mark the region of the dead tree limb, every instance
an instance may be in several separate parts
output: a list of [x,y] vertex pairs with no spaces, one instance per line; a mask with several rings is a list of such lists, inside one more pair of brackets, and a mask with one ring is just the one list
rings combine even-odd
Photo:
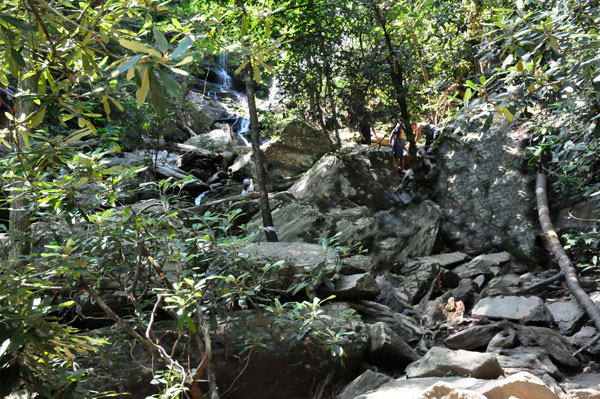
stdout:
[[545,236],[546,240],[550,247],[553,254],[556,258],[561,271],[564,275],[568,287],[579,303],[584,309],[598,330],[600,330],[600,308],[596,306],[589,296],[581,287],[578,281],[576,272],[569,258],[564,250],[554,229],[551,221],[547,198],[546,181],[546,176],[538,172],[536,187],[536,194],[539,220]]
[[551,277],[530,285],[520,290],[519,293],[525,293],[536,289],[542,287],[544,287],[553,282],[557,280],[562,279],[564,275],[562,271]]

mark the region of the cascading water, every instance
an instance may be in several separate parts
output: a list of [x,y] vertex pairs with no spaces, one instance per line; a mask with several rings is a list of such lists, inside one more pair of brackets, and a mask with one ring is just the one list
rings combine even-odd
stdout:
[[222,91],[230,91],[232,87],[232,80],[226,69],[227,65],[227,55],[223,55],[218,58],[218,63],[216,72],[219,79],[219,89]]
[[251,143],[247,140],[245,136],[250,133],[250,120],[247,118],[242,118],[238,121],[240,121],[240,125],[238,131],[236,132],[238,136],[242,139],[246,146],[250,147]]
[[272,103],[276,101],[278,99],[280,90],[278,78],[275,76],[272,81],[272,84],[270,89],[269,90],[269,94],[268,101]]

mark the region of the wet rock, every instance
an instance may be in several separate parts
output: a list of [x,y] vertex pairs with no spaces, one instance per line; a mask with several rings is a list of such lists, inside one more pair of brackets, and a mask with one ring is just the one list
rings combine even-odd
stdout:
[[553,317],[555,323],[557,324],[560,331],[565,334],[571,334],[579,328],[580,328],[584,321],[586,315],[584,309],[574,300],[564,302],[554,302],[546,305]]
[[473,317],[482,317],[512,320],[523,322],[538,322],[549,323],[551,320],[551,316],[542,300],[537,297],[499,296],[497,297],[487,297],[482,299],[476,303],[472,311]]
[[523,139],[516,135],[510,124],[490,106],[488,115],[492,120],[490,127],[486,126],[486,116],[476,115],[470,110],[465,110],[457,115],[455,121],[445,129],[439,151],[438,162],[439,172],[435,188],[435,194],[444,212],[444,221],[442,225],[442,232],[455,247],[468,251],[488,252],[499,247],[522,258],[533,259],[536,249],[535,227],[537,223],[537,218],[534,212],[535,196],[533,190],[533,177],[521,171]]
[[461,350],[455,351],[440,347],[433,347],[422,358],[410,364],[405,371],[408,378],[432,377],[441,377],[446,376],[451,373],[453,375],[468,375],[476,378],[493,379],[503,375],[503,372],[495,356],[491,354]]
[[364,273],[362,274],[358,274],[346,276],[347,275],[342,275],[334,281],[334,289],[330,291],[326,290],[328,294],[332,294],[341,299],[372,298],[379,294],[379,289],[375,280],[370,273]]
[[366,300],[357,300],[348,303],[362,318],[365,323],[374,324],[378,322],[385,322],[399,336],[407,343],[411,343],[415,341],[420,340],[424,332],[417,322],[412,317],[392,311],[389,307],[378,303]]
[[366,370],[366,371],[349,383],[336,398],[339,399],[352,399],[366,392],[376,389],[391,380],[391,377],[381,373],[375,372],[371,370]]
[[384,322],[379,322],[369,326],[370,344],[368,354],[370,361],[379,366],[384,367],[397,369],[420,358],[419,354],[401,338]]
[[298,199],[314,203],[319,207],[326,209],[341,205],[347,207],[351,204],[362,205],[378,210],[387,209],[396,204],[391,195],[400,182],[392,155],[388,152],[373,150],[364,146],[358,147],[349,147],[338,151],[334,154],[326,154],[289,189]]

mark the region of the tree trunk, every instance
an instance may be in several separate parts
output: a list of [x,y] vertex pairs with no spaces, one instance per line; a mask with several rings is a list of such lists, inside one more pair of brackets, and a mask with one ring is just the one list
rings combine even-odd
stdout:
[[596,306],[589,296],[581,287],[578,281],[577,275],[571,262],[564,250],[562,245],[554,229],[551,221],[546,192],[546,176],[540,173],[537,175],[536,190],[537,203],[539,220],[543,230],[547,242],[559,265],[561,271],[565,278],[568,287],[579,303],[584,309],[598,330],[600,330],[600,308]]
[[[9,226],[10,231],[16,236],[17,240],[15,240],[9,254],[9,259],[16,259],[20,256],[29,254],[30,248],[29,240],[26,235],[30,225],[29,216],[27,211],[28,201],[22,197],[23,180],[12,180],[10,197],[12,198],[10,203]],[[28,116],[35,111],[35,104],[31,96],[37,92],[37,74],[26,79],[21,78],[29,72],[29,68],[24,68],[21,72],[18,83],[17,93],[20,94],[16,99],[16,121],[23,121]],[[13,143],[17,152],[21,153],[22,149],[25,144],[24,135],[28,133],[27,123],[20,124],[13,122]],[[27,171],[22,171],[22,173],[27,173]]]
[[403,83],[403,67],[394,53],[394,49],[391,38],[384,19],[378,6],[374,1],[371,5],[377,20],[383,31],[388,52],[387,57],[391,70],[391,76],[401,114],[404,121],[406,136],[410,144],[409,153],[413,158],[416,156],[416,150],[415,137],[412,128],[406,98],[406,89]]

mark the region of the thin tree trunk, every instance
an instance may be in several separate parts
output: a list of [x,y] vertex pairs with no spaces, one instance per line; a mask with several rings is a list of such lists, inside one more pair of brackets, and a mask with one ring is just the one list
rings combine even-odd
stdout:
[[[9,223],[9,229],[19,238],[14,242],[9,254],[9,259],[16,259],[20,256],[29,254],[30,249],[30,245],[26,235],[30,225],[29,216],[27,211],[28,201],[20,195],[22,195],[21,189],[24,187],[24,180],[14,180],[11,189],[10,197],[13,198],[10,204]],[[27,123],[19,124],[15,121],[23,121],[29,115],[35,111],[35,104],[31,95],[37,93],[37,74],[26,79],[21,78],[29,72],[29,68],[24,68],[19,79],[17,93],[20,94],[16,99],[16,119],[13,123],[13,142],[16,147],[16,151],[20,154],[25,144],[24,135],[29,133]],[[21,173],[28,173],[24,171]]]
[[263,155],[260,146],[260,138],[259,125],[255,98],[254,81],[252,75],[253,72],[251,62],[246,66],[246,91],[248,99],[248,104],[250,120],[251,140],[256,173],[260,192],[260,205],[263,223],[266,237],[268,242],[277,242],[278,240],[274,227],[272,217],[268,196],[266,181],[266,174],[264,168]]
[[416,156],[416,149],[415,138],[411,124],[406,97],[406,89],[403,82],[403,67],[394,53],[394,49],[390,35],[378,5],[373,1],[371,5],[377,20],[383,31],[388,52],[387,57],[391,70],[391,76],[393,85],[396,92],[396,96],[400,109],[401,115],[404,121],[406,136],[410,144],[409,153],[412,157]]
[[565,278],[568,287],[579,303],[584,309],[598,330],[600,330],[600,308],[594,304],[587,293],[583,290],[579,284],[575,270],[569,258],[564,250],[554,229],[551,221],[547,198],[546,187],[546,176],[538,172],[536,187],[536,194],[539,220],[545,235],[546,240],[549,245],[552,252],[556,258],[560,268]]

